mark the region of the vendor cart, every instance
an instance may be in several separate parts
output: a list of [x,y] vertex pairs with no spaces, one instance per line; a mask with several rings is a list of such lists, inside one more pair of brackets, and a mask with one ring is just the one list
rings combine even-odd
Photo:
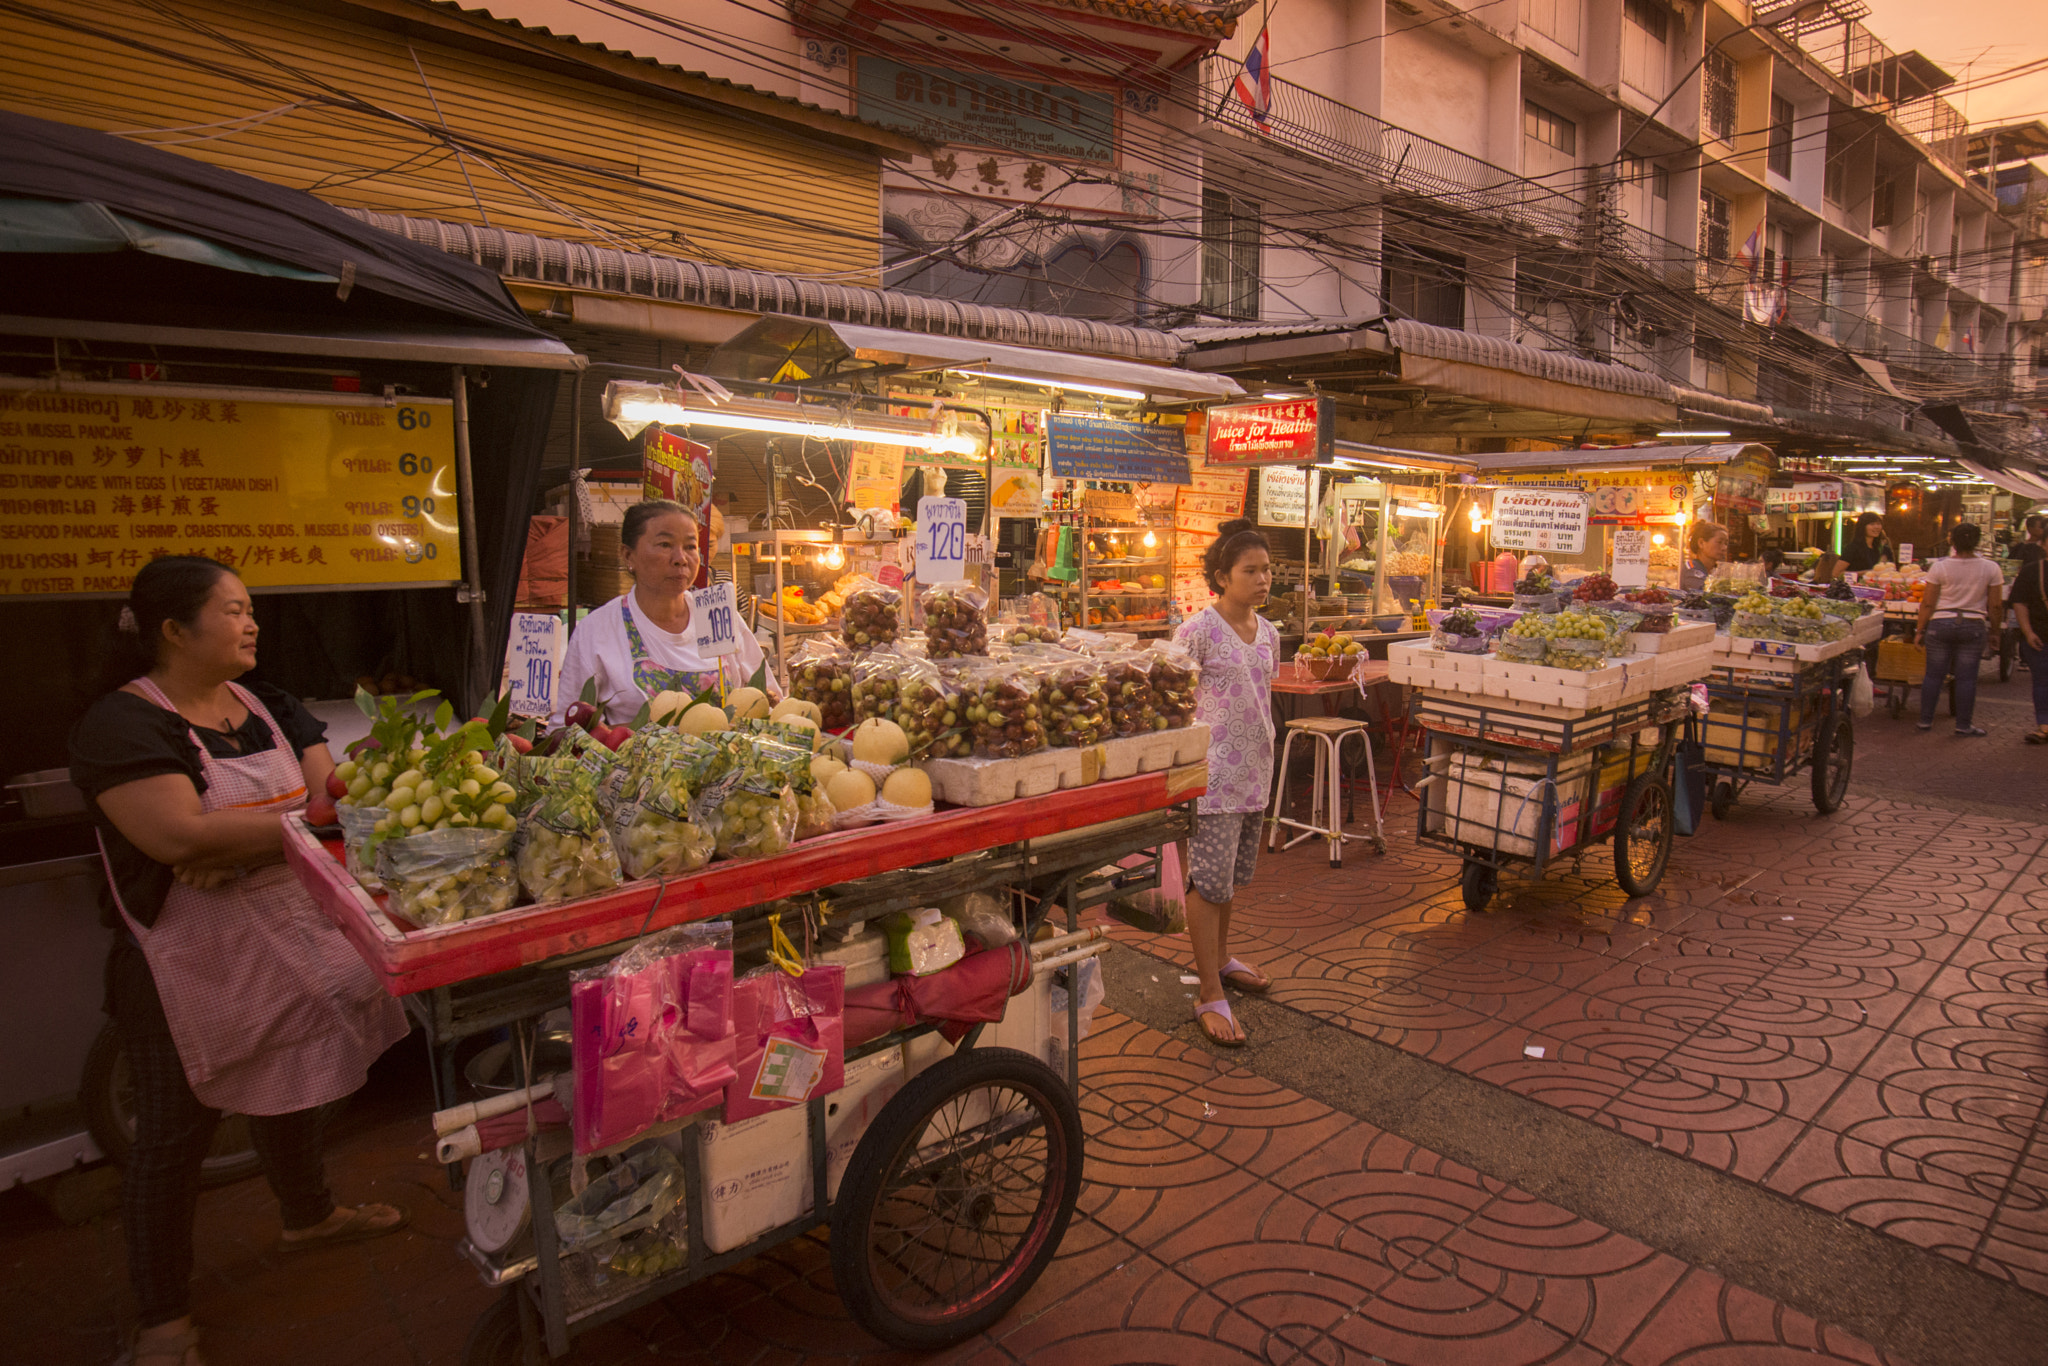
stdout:
[[1425,777],[1419,784],[1418,838],[1456,852],[1463,860],[1461,887],[1467,910],[1483,911],[1497,889],[1502,870],[1524,864],[1540,880],[1553,860],[1567,854],[1578,857],[1600,840],[1611,838],[1616,878],[1630,897],[1651,893],[1661,880],[1675,833],[1672,769],[1678,735],[1689,706],[1686,687],[1675,685],[1609,708],[1576,712],[1485,696],[1462,697],[1417,694],[1411,719],[1425,730]]
[[[1107,945],[1077,923],[1083,907],[1158,885],[1158,848],[1185,838],[1207,769],[1197,763],[992,806],[808,839],[775,858],[714,863],[683,877],[626,884],[602,895],[411,931],[345,871],[338,849],[287,817],[287,857],[328,915],[426,1029],[434,1053],[444,1157],[455,1122],[475,1121],[471,1137],[509,1118],[519,1132],[469,1163],[465,1254],[503,1295],[474,1327],[464,1361],[476,1366],[565,1356],[572,1338],[829,1223],[835,1281],[852,1316],[885,1343],[912,1352],[956,1344],[995,1323],[1028,1291],[1058,1248],[1080,1190],[1082,1132],[1077,1099],[1082,963]],[[555,1090],[534,1059],[547,1048],[545,1019],[570,1002],[569,971],[604,962],[661,928],[718,919],[732,922],[734,957],[743,965],[760,959],[781,919],[819,935],[968,892],[999,889],[1015,908],[1018,943],[973,954],[946,972],[998,959],[994,1009],[925,1012],[914,986],[944,977],[888,978],[847,995],[845,1088],[729,1125],[717,1108],[635,1136],[618,1149],[643,1151],[652,1137],[679,1148],[683,1192],[674,1255],[643,1275],[564,1251],[555,1213],[570,1190],[620,1150],[571,1157],[569,1130],[538,1117]],[[463,1039],[509,1027],[522,1090],[454,1110],[452,1050]],[[1065,1029],[1052,1031],[1050,976],[1067,971]],[[1063,911],[1065,933],[1040,934]]]
[[1705,770],[1710,783],[1710,810],[1720,819],[1749,783],[1783,784],[1803,770],[1810,773],[1813,805],[1820,814],[1830,814],[1841,806],[1850,782],[1854,756],[1854,731],[1848,705],[1849,677],[1864,661],[1861,648],[1845,647],[1822,658],[1803,658],[1796,652],[1783,655],[1722,655],[1706,681],[1710,709],[1704,723]]

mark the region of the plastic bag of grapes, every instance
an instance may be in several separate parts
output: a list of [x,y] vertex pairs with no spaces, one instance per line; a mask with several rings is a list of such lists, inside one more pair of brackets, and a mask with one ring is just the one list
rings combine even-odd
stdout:
[[691,809],[697,823],[713,830],[718,856],[729,858],[763,857],[785,852],[796,838],[801,815],[795,787],[800,775],[809,775],[810,751],[766,736],[723,731],[718,738],[728,753],[728,767],[695,800]]

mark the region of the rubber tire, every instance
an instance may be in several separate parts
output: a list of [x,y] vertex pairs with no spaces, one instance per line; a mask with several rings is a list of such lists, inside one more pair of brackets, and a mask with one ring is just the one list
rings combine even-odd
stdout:
[[[1612,841],[1617,881],[1631,898],[1647,895],[1656,889],[1668,864],[1676,830],[1676,810],[1671,787],[1661,773],[1644,773],[1635,778],[1623,794]],[[1661,805],[1663,825],[1656,861],[1653,868],[1640,878],[1635,874],[1629,857],[1633,841],[1629,833],[1638,817]]]
[[[951,1347],[993,1327],[1030,1290],[1058,1250],[1074,1210],[1082,1185],[1084,1138],[1078,1103],[1062,1077],[1032,1055],[1005,1048],[975,1048],[937,1063],[907,1084],[882,1110],[859,1141],[831,1215],[831,1249],[835,1284],[851,1316],[881,1342],[904,1351],[927,1352]],[[907,1319],[890,1306],[873,1281],[868,1256],[875,1209],[904,1149],[921,1138],[934,1114],[953,1096],[992,1085],[1007,1086],[1030,1095],[1047,1121],[1048,1161],[1060,1169],[1047,1174],[1056,1203],[1036,1243],[996,1279],[1008,1282],[999,1290],[990,1287],[974,1308],[936,1321]],[[1034,1219],[1046,1217],[1042,1194]]]
[[461,1360],[462,1366],[524,1366],[525,1360],[517,1300],[521,1290],[515,1285],[507,1287],[475,1321],[465,1342]]
[[1716,780],[1709,794],[1709,804],[1712,815],[1718,820],[1724,820],[1735,799],[1735,789],[1732,780],[1723,778]]
[[[123,1167],[134,1142],[134,1125],[125,1057],[118,1027],[109,1019],[91,1045],[81,1078],[80,1098],[91,1137],[110,1162]],[[233,1184],[260,1173],[260,1161],[248,1136],[246,1122],[238,1115],[224,1115],[215,1135],[213,1149],[201,1165],[202,1186],[213,1188]]]
[[1888,688],[1888,708],[1890,717],[1894,720],[1901,719],[1904,713],[1906,704],[1906,689],[1897,685],[1893,685]]
[[1498,870],[1480,862],[1469,860],[1464,863],[1461,878],[1461,889],[1464,905],[1469,913],[1484,913],[1498,888]]
[[[1822,723],[1816,734],[1812,760],[1811,788],[1813,803],[1818,813],[1824,815],[1831,814],[1840,808],[1853,775],[1854,745],[1853,725],[1850,716],[1837,714]],[[1831,785],[1829,771],[1834,755],[1839,752],[1845,761],[1837,784]],[[1837,785],[1840,790],[1830,790]]]
[[2009,680],[2016,660],[2019,638],[2017,630],[2007,630],[2002,633],[2002,638],[1999,656],[1999,681],[2003,683]]

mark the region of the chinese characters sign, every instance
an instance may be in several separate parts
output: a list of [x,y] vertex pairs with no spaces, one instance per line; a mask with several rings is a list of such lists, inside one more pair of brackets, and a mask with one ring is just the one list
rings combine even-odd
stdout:
[[964,144],[1039,157],[1106,163],[1114,161],[1116,106],[1110,95],[1033,82],[910,66],[865,54],[857,61],[857,115],[936,143]]
[[1332,443],[1330,418],[1320,400],[1308,399],[1288,402],[1248,404],[1211,408],[1207,414],[1207,461],[1211,465],[1307,464],[1324,458]]
[[92,391],[0,388],[0,597],[125,593],[141,564],[173,554],[202,556],[230,565],[252,587],[396,586],[455,581],[461,576],[451,410],[447,400],[348,401],[326,396],[245,398],[240,392],[150,387],[93,386]]
[[1534,487],[1510,487],[1498,489],[1493,497],[1491,540],[1498,547],[1511,550],[1527,550],[1573,554],[1583,553],[1589,510],[1588,495],[1580,491]]
[[1640,525],[1648,518],[1670,519],[1677,514],[1690,512],[1691,488],[1683,469],[1636,471],[1607,471],[1515,474],[1507,477],[1509,483],[1578,490],[1587,494],[1591,522],[1597,525]]

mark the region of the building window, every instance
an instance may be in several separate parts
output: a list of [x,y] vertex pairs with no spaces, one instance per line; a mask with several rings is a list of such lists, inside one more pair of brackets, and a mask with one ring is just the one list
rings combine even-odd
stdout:
[[1523,21],[1574,54],[1580,50],[1582,0],[1524,0],[1522,13]]
[[1708,260],[1727,261],[1731,251],[1731,203],[1726,197],[1704,187],[1701,191],[1701,203],[1698,248],[1701,257]]
[[1767,166],[1770,171],[1789,179],[1792,171],[1792,154],[1796,111],[1792,101],[1773,95],[1770,102],[1770,125],[1767,155]]
[[1464,328],[1465,267],[1463,257],[1390,242],[1384,248],[1383,294],[1388,310],[1422,323],[1453,329]]
[[1644,31],[1652,40],[1660,44],[1667,42],[1669,13],[1660,0],[1624,0],[1624,14],[1627,21]]
[[1872,213],[1871,218],[1872,228],[1893,226],[1896,214],[1896,182],[1887,176],[1876,181],[1871,197]]
[[1831,154],[1826,162],[1824,173],[1823,193],[1826,201],[1838,207],[1845,205],[1847,198],[1847,176],[1848,166],[1846,156]]
[[1668,169],[1660,165],[1653,164],[1651,168],[1650,186],[1653,197],[1659,200],[1668,200],[1670,196],[1670,173]]
[[1576,123],[1534,102],[1525,102],[1525,136],[1568,155],[1576,155]]
[[1637,90],[1659,97],[1667,91],[1669,68],[1666,44],[1668,38],[1669,12],[1659,0],[1624,0],[1625,23],[1621,36],[1621,75],[1623,82]]
[[1212,189],[1203,190],[1202,263],[1202,308],[1206,313],[1250,320],[1258,316],[1261,292],[1261,205]]
[[1725,141],[1733,140],[1737,123],[1739,99],[1738,68],[1733,58],[1722,52],[1716,51],[1708,54],[1703,67],[1703,121],[1709,136]]

